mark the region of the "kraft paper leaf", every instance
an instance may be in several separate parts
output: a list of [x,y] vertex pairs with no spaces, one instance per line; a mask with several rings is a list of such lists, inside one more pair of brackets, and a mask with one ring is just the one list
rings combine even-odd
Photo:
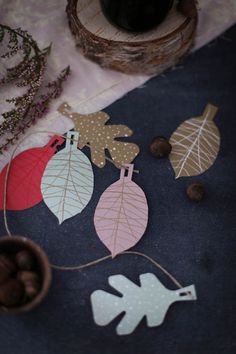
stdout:
[[110,276],[108,279],[109,284],[120,293],[123,295],[122,297],[111,294],[102,290],[96,290],[91,295],[91,301],[94,320],[97,325],[102,326],[106,326],[121,313],[125,312],[116,329],[116,333],[119,335],[127,335],[132,333],[138,325],[145,315],[146,317],[148,327],[153,327],[161,325],[163,322],[167,311],[171,304],[178,301],[189,301],[197,299],[195,286],[193,285],[176,290],[169,290],[165,288],[154,274],[150,273],[139,275],[141,287],[135,284],[124,276],[122,275],[118,275]]
[[67,135],[71,140],[67,139],[66,148],[59,152],[49,161],[42,178],[41,189],[44,201],[48,207],[55,215],[58,219],[60,224],[65,220],[81,212],[86,206],[90,200],[93,192],[94,182],[93,170],[90,162],[86,155],[77,149],[77,143],[72,139],[79,140],[79,132],[68,132]]
[[125,176],[126,169],[122,167],[121,172],[120,179],[107,188],[100,198],[99,202],[95,211],[94,220],[95,228],[98,235],[101,240],[110,251],[113,257],[125,250],[126,250],[134,246],[140,239],[143,235],[146,229],[148,220],[148,207],[146,197],[142,189],[131,180],[133,171],[133,165],[127,165],[128,169],[128,176]]
[[181,124],[173,134],[170,139],[170,142],[172,146],[172,150],[169,158],[177,178],[184,176],[195,176],[204,172],[212,166],[218,155],[220,144],[220,134],[218,129],[213,120],[217,112],[218,108],[208,103],[202,116],[190,119]]
[[[59,136],[54,136],[45,147],[39,148],[32,148],[21,153],[12,160],[9,172],[7,186],[6,208],[9,210],[22,210],[30,208],[42,201],[42,195],[40,187],[42,175],[48,162],[54,154],[57,146],[63,143],[64,139]],[[4,199],[4,189],[7,166],[5,166],[0,175],[0,209],[3,209]]]
[[106,162],[105,159],[105,149],[109,150],[112,160],[119,165],[123,165],[131,163],[138,154],[139,152],[139,147],[135,144],[116,140],[116,138],[131,136],[133,133],[131,129],[124,125],[104,125],[110,119],[109,115],[102,111],[86,115],[83,115],[75,112],[71,112],[70,106],[66,103],[63,103],[58,109],[59,112],[73,120],[75,126],[75,130],[80,132],[80,138],[78,146],[81,150],[86,144],[90,144],[92,162],[100,168],[104,167]]

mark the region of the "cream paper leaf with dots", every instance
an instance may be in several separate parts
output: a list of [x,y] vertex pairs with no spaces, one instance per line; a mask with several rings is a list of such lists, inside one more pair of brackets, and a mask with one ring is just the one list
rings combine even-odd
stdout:
[[106,326],[121,313],[125,312],[116,329],[117,335],[127,335],[132,333],[138,325],[145,315],[146,316],[147,326],[150,327],[154,327],[162,324],[168,309],[173,302],[182,301],[189,301],[197,299],[195,286],[193,285],[176,290],[170,290],[165,288],[154,274],[150,273],[146,273],[139,276],[141,287],[135,284],[124,276],[122,275],[118,275],[110,276],[108,279],[109,284],[120,293],[124,296],[120,297],[101,290],[96,290],[91,295],[91,301],[94,320],[97,325],[102,326]]
[[91,159],[94,164],[100,168],[104,167],[106,162],[105,157],[105,151],[108,150],[113,161],[118,165],[123,165],[131,163],[139,153],[139,148],[136,144],[117,140],[115,139],[131,136],[133,133],[131,129],[124,125],[106,125],[106,124],[110,118],[109,115],[102,111],[86,115],[74,112],[71,111],[71,107],[67,103],[63,103],[58,109],[59,112],[73,120],[75,126],[75,130],[80,132],[80,139],[78,144],[78,148],[81,149],[88,144],[90,145],[91,153]]

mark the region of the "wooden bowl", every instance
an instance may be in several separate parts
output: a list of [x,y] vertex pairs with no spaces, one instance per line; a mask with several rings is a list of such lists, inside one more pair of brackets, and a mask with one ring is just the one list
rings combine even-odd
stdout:
[[0,238],[0,253],[14,254],[22,250],[27,250],[31,252],[35,259],[36,267],[35,265],[35,270],[39,275],[41,279],[41,288],[39,292],[34,299],[22,305],[15,307],[5,307],[0,305],[0,313],[12,313],[16,314],[29,311],[39,305],[48,292],[51,282],[51,269],[49,261],[46,255],[42,249],[34,242],[24,237],[20,236],[5,236]]
[[154,29],[144,33],[132,33],[121,30],[112,25],[106,18],[102,12],[99,0],[69,0],[66,8],[70,29],[75,38],[75,42],[81,49],[84,55],[99,64],[103,67],[116,70],[130,74],[142,74],[153,75],[159,74],[168,68],[175,65],[193,46],[197,24],[197,15],[192,18],[184,17],[177,9],[177,2],[175,1],[173,6],[167,17],[159,26]]

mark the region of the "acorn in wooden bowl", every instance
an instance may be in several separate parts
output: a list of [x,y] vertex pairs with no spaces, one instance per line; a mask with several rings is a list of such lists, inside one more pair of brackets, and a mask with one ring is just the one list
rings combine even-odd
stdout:
[[47,257],[43,250],[38,245],[32,241],[20,236],[5,236],[0,238],[0,313],[15,313],[15,314],[28,311],[39,305],[46,295],[49,289],[51,282],[51,268]]

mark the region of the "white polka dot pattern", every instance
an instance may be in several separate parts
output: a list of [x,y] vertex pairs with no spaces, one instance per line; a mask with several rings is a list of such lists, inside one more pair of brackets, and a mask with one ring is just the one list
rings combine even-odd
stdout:
[[125,311],[125,315],[123,316],[116,329],[117,335],[127,335],[133,332],[145,315],[146,316],[148,327],[154,327],[162,324],[164,320],[167,311],[171,304],[177,301],[188,301],[197,299],[196,293],[194,285],[189,286],[178,290],[169,290],[164,287],[154,274],[147,273],[140,275],[140,281],[141,287],[135,284],[124,276],[122,275],[118,275],[110,276],[108,279],[109,284],[120,293],[123,295],[122,297],[113,295],[102,290],[97,290],[92,293],[91,300],[94,320],[97,325],[102,326],[106,326],[121,313]]
[[75,126],[75,130],[80,132],[80,138],[78,146],[81,150],[86,144],[90,144],[92,162],[100,168],[104,167],[106,162],[105,157],[105,151],[108,150],[113,161],[119,165],[123,165],[131,163],[139,153],[139,147],[135,144],[116,140],[116,138],[127,137],[131,136],[133,133],[131,129],[124,125],[106,125],[105,123],[110,119],[109,115],[102,111],[86,115],[74,112],[72,113],[68,104],[64,102],[58,109],[59,112],[73,120]]

